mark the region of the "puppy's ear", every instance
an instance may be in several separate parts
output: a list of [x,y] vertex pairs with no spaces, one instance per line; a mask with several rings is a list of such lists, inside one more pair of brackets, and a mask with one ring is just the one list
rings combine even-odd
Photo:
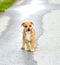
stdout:
[[34,25],[32,21],[31,23],[33,25]]
[[23,26],[24,26],[24,22],[20,25]]

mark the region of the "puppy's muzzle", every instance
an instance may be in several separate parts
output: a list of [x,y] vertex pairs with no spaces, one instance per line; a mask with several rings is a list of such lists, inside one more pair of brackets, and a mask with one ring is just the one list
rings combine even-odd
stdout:
[[28,31],[30,31],[29,27],[27,30]]

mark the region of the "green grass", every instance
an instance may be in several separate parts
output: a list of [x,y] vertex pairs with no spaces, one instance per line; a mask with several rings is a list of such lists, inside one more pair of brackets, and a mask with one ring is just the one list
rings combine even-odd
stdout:
[[0,0],[0,12],[3,12],[13,4],[16,0]]

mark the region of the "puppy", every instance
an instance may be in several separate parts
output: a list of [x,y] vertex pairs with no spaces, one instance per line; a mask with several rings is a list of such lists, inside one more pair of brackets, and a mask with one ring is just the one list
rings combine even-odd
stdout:
[[22,25],[24,27],[23,34],[23,40],[22,49],[25,49],[25,43],[27,47],[27,51],[34,51],[35,49],[35,31],[32,26],[33,24],[33,22],[27,21],[28,22],[23,22]]

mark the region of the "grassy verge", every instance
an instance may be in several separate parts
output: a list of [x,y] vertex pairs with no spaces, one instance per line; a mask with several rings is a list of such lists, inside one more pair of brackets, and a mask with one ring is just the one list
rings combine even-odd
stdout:
[[16,0],[0,0],[0,12],[3,12],[13,4]]

